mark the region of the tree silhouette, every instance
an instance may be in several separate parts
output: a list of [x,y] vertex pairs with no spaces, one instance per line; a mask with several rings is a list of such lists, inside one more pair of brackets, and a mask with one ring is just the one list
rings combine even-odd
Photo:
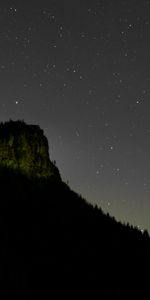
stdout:
[[[128,224],[126,225],[116,221],[115,218],[105,214],[101,209],[96,206],[94,207],[79,195],[70,189],[69,186],[59,179],[28,177],[17,169],[13,170],[7,167],[0,166],[0,187],[1,191],[0,204],[0,295],[3,300],[5,295],[5,297],[18,299],[48,299],[60,298],[59,291],[62,297],[77,298],[81,297],[84,299],[87,297],[103,299],[135,299],[139,297],[144,300],[149,292],[149,284],[147,275],[150,265],[150,239],[146,229],[143,233],[138,229]],[[15,126],[13,122],[4,128],[5,132],[1,134],[5,137],[7,129],[10,131],[9,125]],[[25,126],[19,123],[19,126]]]

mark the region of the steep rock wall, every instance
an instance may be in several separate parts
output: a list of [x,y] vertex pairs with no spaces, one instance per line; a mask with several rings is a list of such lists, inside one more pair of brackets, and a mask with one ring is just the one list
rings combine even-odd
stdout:
[[29,176],[36,177],[55,177],[56,179],[60,179],[60,175],[58,170],[56,166],[50,161],[49,154],[48,143],[47,139],[44,135],[43,130],[39,126],[35,125],[28,125],[22,121],[11,121],[0,124],[0,166],[14,169],[20,171],[25,174]]

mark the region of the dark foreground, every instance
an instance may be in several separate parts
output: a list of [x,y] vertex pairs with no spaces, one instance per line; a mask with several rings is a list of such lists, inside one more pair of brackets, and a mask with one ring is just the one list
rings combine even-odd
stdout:
[[92,299],[137,299],[148,299],[149,295],[150,251],[150,239],[146,231],[144,234],[137,230],[129,226],[124,226],[107,216],[100,210],[89,205],[78,195],[70,190],[68,186],[62,182],[30,180],[20,175],[2,171],[0,175],[0,187],[1,191],[0,202],[0,295],[1,299],[7,298],[22,299],[58,299],[63,297],[71,299],[84,299],[88,296]]

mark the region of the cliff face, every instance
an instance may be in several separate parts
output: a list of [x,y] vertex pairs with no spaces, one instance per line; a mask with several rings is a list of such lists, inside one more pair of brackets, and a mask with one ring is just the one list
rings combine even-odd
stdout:
[[49,178],[47,177],[55,177],[56,179],[60,179],[60,175],[58,170],[55,165],[51,162],[49,158],[48,143],[47,138],[44,136],[43,131],[39,126],[35,125],[28,125],[21,121],[11,121],[0,124],[0,166],[10,168],[14,170],[20,171],[29,176],[42,178],[41,177]]

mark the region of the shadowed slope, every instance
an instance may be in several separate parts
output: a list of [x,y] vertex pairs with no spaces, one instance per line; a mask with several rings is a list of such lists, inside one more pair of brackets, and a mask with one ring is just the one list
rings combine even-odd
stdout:
[[149,289],[147,273],[150,267],[150,240],[146,230],[143,235],[139,230],[129,226],[125,226],[109,216],[104,214],[101,210],[87,203],[83,198],[73,191],[64,183],[60,180],[52,180],[52,177],[30,177],[15,169],[0,168],[0,265],[0,293],[1,297],[15,297],[15,299],[49,299],[68,298],[85,299],[89,296],[93,299],[135,299],[138,297],[145,299]]

